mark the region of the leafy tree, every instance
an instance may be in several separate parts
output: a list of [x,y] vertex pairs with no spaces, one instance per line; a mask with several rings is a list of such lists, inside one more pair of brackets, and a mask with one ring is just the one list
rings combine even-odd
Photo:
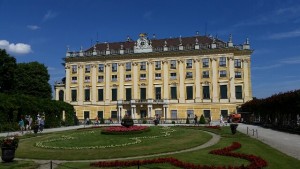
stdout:
[[42,98],[51,98],[51,87],[49,83],[48,82],[50,78],[50,76],[48,73],[47,67],[43,64],[41,64],[37,62],[31,62],[29,63],[19,63],[17,66],[15,78],[15,92],[19,94],[24,94]]
[[0,92],[5,93],[9,93],[13,91],[14,87],[14,82],[15,70],[17,66],[16,61],[16,59],[8,54],[7,54],[5,50],[0,49]]
[[205,124],[206,122],[204,115],[202,114],[199,121],[200,124]]

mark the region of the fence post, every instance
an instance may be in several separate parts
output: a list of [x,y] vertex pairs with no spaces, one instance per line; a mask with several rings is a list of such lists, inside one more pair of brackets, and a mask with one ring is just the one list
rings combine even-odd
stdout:
[[256,135],[258,139],[258,130],[256,128]]
[[50,169],[52,169],[52,159],[50,162]]
[[247,136],[248,134],[248,126],[247,128]]

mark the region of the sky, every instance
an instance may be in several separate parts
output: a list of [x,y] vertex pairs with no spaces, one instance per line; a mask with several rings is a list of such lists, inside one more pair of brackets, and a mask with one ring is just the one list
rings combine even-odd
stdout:
[[180,1],[174,0],[154,0],[150,1],[134,0],[83,0],[79,1],[63,0],[0,0],[0,48],[6,49],[8,53],[16,58],[18,63],[37,61],[47,66],[50,77],[49,83],[53,86],[55,81],[59,81],[66,75],[62,65],[68,45],[71,51],[79,51],[81,47],[87,49],[97,42],[108,42],[125,41],[128,35],[135,41],[140,33],[156,34],[156,38],[160,38],[194,36],[198,30],[201,35],[211,35],[227,42],[230,34],[232,34],[234,45],[243,44],[248,36],[250,43],[250,47],[254,50],[251,56],[251,71],[253,96],[259,98],[265,98],[277,93],[300,89],[300,1],[294,0],[225,0],[211,0],[207,1],[191,0]]

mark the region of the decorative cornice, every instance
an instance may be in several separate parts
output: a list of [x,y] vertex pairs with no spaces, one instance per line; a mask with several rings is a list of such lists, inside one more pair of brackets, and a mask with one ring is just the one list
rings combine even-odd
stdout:
[[118,63],[118,66],[124,66],[126,64],[124,63]]
[[137,53],[133,54],[113,55],[104,55],[98,56],[78,57],[68,57],[63,59],[67,62],[65,63],[72,62],[78,62],[97,61],[120,60],[136,59],[149,58],[157,58],[168,57],[185,56],[206,55],[221,54],[228,53],[232,53],[236,56],[247,55],[251,55],[253,52],[253,50],[242,50],[234,48],[222,48],[218,49],[203,49],[199,50],[183,51],[165,51],[157,53],[156,52],[148,53]]
[[70,69],[70,66],[65,66],[65,69]]
[[136,62],[132,62],[133,67],[134,66],[136,66],[140,63]]
[[164,64],[168,64],[168,60],[163,60],[162,63]]
[[78,68],[81,69],[85,66],[82,65],[78,65]]

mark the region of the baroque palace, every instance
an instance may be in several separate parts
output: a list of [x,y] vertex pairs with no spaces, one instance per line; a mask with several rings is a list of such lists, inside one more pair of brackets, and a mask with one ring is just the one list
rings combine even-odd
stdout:
[[250,56],[252,52],[248,39],[241,45],[234,45],[231,34],[227,43],[215,37],[200,36],[197,32],[195,36],[160,39],[156,39],[154,34],[150,40],[143,32],[135,42],[129,36],[125,42],[98,43],[86,50],[75,52],[67,51],[65,59],[65,68],[66,76],[64,80],[55,84],[55,99],[64,101],[74,105],[77,117],[81,120],[88,118],[95,119],[96,117],[118,121],[126,114],[135,119],[146,118],[152,118],[159,115],[163,121],[169,122],[175,119],[193,118],[196,114],[199,118],[202,114],[209,120],[219,120],[221,115],[226,118],[230,113],[236,113],[239,106],[252,98],[250,63]]

